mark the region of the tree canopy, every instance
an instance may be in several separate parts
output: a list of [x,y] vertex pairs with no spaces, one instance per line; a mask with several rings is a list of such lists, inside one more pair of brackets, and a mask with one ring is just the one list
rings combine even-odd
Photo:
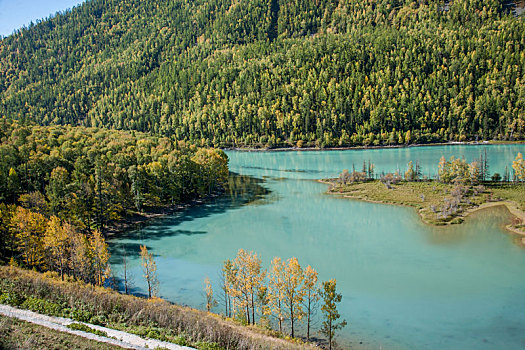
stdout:
[[196,144],[220,147],[245,145],[271,147],[287,145],[321,146],[379,145],[491,139],[523,139],[525,123],[525,26],[522,18],[516,18],[504,2],[493,0],[458,0],[453,2],[400,0],[358,1],[211,0],[207,1],[171,0],[93,0],[31,26],[0,40],[0,116],[43,124],[67,124],[152,132]]

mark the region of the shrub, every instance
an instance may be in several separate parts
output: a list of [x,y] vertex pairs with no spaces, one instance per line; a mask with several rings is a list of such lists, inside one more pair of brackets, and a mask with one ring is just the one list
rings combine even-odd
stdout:
[[20,306],[21,308],[44,314],[55,316],[63,316],[62,306],[56,303],[46,300],[29,296]]
[[100,336],[107,337],[107,333],[99,330],[94,329],[86,325],[79,323],[73,323],[67,326],[69,329],[81,331],[94,334]]

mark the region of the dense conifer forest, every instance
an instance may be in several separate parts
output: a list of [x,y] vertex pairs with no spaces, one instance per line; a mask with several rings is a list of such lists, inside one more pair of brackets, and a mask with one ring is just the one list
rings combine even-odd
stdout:
[[452,2],[383,0],[379,1],[279,0],[195,0],[91,0],[73,9],[30,26],[0,40],[0,116],[45,125],[66,124],[148,132],[199,145],[220,147],[245,146],[253,147],[383,145],[490,139],[505,140],[524,139],[525,120],[525,22],[512,11],[512,4],[494,0],[457,0]]

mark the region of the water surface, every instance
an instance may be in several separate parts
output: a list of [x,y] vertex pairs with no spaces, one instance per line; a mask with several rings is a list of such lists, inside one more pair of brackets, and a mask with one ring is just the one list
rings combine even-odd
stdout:
[[518,151],[525,152],[524,146],[515,145],[488,146],[447,146],[319,152],[228,152],[231,171],[251,177],[236,181],[247,184],[227,195],[201,207],[189,208],[173,216],[156,221],[143,228],[112,241],[113,262],[118,271],[119,253],[124,246],[132,256],[131,263],[137,292],[145,292],[138,257],[139,245],[145,244],[156,257],[162,298],[199,308],[204,307],[203,280],[207,275],[214,281],[218,294],[218,272],[225,259],[234,257],[239,248],[258,251],[266,267],[275,255],[285,259],[295,255],[303,266],[311,265],[319,271],[321,280],[337,278],[339,291],[344,295],[339,311],[349,324],[340,334],[339,340],[354,347],[394,349],[512,349],[525,348],[525,279],[522,274],[525,267],[525,251],[512,242],[516,238],[501,229],[511,218],[506,208],[483,210],[469,217],[464,224],[445,228],[431,227],[423,224],[413,209],[344,199],[325,194],[326,186],[312,180],[335,176],[344,168],[361,168],[363,161],[371,160],[378,171],[405,170],[409,160],[419,161],[425,174],[434,175],[440,156],[462,156],[471,162],[486,148],[491,171],[503,173],[506,165],[510,165]]

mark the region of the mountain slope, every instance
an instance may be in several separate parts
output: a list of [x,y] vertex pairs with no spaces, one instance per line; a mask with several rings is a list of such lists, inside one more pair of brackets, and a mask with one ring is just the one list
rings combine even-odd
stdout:
[[303,144],[322,146],[416,143],[479,139],[522,139],[525,125],[525,25],[522,19],[508,15],[502,3],[492,0],[460,0],[448,5],[433,1],[362,0],[358,1],[300,0],[292,2],[281,0],[142,1],[134,0],[93,0],[0,41],[0,115],[21,120],[32,120],[42,124],[72,124],[149,131],[205,145],[226,146],[270,146]]

